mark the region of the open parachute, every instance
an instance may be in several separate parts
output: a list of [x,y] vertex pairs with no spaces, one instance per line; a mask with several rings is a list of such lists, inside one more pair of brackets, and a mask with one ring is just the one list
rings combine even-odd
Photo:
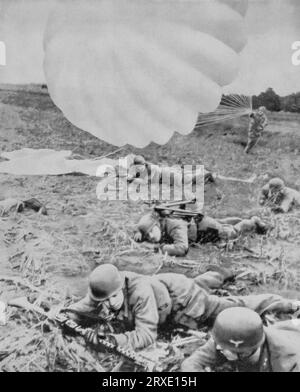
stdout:
[[161,144],[167,142],[175,131],[185,134],[190,132],[196,124],[198,112],[205,113],[212,112],[218,107],[222,94],[222,87],[231,83],[238,74],[238,54],[246,43],[243,17],[247,8],[247,0],[170,0],[64,0],[56,5],[49,19],[44,39],[45,58],[44,69],[49,91],[54,102],[74,125],[110,143],[120,146],[128,143],[138,147],[146,146],[151,141]]

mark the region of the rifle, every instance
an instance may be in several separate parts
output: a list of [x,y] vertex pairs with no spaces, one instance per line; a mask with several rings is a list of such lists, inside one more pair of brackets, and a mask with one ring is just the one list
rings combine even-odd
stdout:
[[[194,218],[196,220],[202,220],[203,216],[202,212],[196,211],[192,211],[180,208],[175,208],[178,207],[184,207],[189,204],[194,204],[196,201],[196,199],[191,199],[189,200],[177,201],[165,203],[154,202],[153,210],[158,213],[161,217],[170,217],[190,220],[190,219]],[[144,202],[149,205],[152,203],[150,202]]]
[[162,202],[158,200],[154,200],[144,201],[144,203],[150,206],[154,204],[156,205],[154,206],[159,206],[162,204],[163,204],[167,207],[178,206],[184,206],[188,204],[193,204],[197,201],[196,200],[194,197],[193,199],[176,201],[171,202],[167,202],[163,203]]
[[[51,313],[46,311],[40,307],[32,304],[28,301],[26,297],[22,297],[9,301],[8,305],[17,307],[30,311],[35,312],[46,317],[50,321],[56,323],[60,327],[70,331],[82,337],[87,341],[87,336],[89,336],[92,329],[90,328],[83,328],[77,323],[73,320],[69,319],[66,315],[62,314],[51,315]],[[97,344],[93,347],[97,352],[100,348],[104,348],[108,351],[120,355],[126,359],[129,360],[139,367],[143,369],[148,372],[160,371],[164,370],[155,362],[144,358],[131,349],[126,349],[106,339],[97,338]]]

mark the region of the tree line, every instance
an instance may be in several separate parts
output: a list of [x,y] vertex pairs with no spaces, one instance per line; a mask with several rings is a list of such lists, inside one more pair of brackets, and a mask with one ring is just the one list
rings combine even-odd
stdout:
[[281,111],[289,112],[300,113],[300,92],[291,94],[287,96],[281,97],[271,88],[268,88],[266,91],[252,97],[252,103],[254,110],[260,106],[266,106],[267,110],[276,112]]
[[[268,88],[265,92],[261,92],[259,95],[252,96],[252,106],[254,110],[261,106],[265,106],[268,111],[278,112],[281,111],[297,113],[300,113],[300,92],[291,94],[287,96],[281,97],[275,92],[273,88]],[[221,104],[230,106],[231,99],[232,95],[226,95],[222,94]],[[239,97],[243,97],[244,100],[247,101],[247,97],[242,95],[236,95],[236,99],[239,100]]]

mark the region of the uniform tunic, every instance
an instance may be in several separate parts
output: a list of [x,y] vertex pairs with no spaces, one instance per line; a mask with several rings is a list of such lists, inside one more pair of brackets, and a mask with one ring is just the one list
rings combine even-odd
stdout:
[[[300,372],[300,320],[296,320],[295,324],[290,320],[287,321],[279,322],[269,327],[264,327],[265,337],[265,341],[262,347],[259,359],[256,364],[247,363],[247,361],[234,361],[231,365],[233,370],[252,372]],[[229,361],[216,348],[214,341],[211,338],[205,345],[201,347],[182,363],[181,370],[189,372],[203,372],[207,368],[216,368]]]
[[218,220],[210,217],[204,216],[202,220],[196,223],[193,219],[189,223],[181,219],[164,218],[160,220],[162,233],[161,248],[163,253],[167,253],[172,256],[185,256],[189,248],[189,243],[202,242],[207,242],[220,239],[228,240],[236,238],[242,233],[255,230],[256,228],[256,224],[254,219],[229,218]]
[[293,206],[300,207],[300,192],[289,187],[285,187],[280,191],[274,194],[271,189],[268,183],[261,190],[259,201],[260,205],[266,205],[268,202],[271,205],[279,207],[281,211],[285,213],[289,211]]
[[[260,313],[267,311],[274,310],[286,312],[291,310],[292,306],[291,302],[279,296],[268,294],[239,297],[221,297],[210,295],[201,285],[201,275],[194,280],[180,274],[169,273],[147,276],[128,271],[120,272],[125,275],[125,285],[123,289],[125,301],[121,310],[115,314],[115,319],[123,323],[128,331],[112,335],[119,345],[136,349],[144,348],[156,341],[158,326],[167,323],[173,323],[190,328],[196,329],[212,322],[221,311],[229,307],[238,306],[246,306]],[[101,316],[101,304],[93,301],[88,294],[85,298],[69,307],[82,315],[86,313]],[[78,317],[73,317],[78,321]]]

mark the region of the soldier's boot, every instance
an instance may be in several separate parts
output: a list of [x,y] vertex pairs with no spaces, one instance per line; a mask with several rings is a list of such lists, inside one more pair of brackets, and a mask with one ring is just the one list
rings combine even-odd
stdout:
[[247,155],[250,151],[252,147],[251,147],[250,143],[248,143],[244,151]]
[[248,139],[248,141],[245,149],[244,152],[248,154],[250,151],[255,145],[257,143],[257,139]]
[[224,218],[218,219],[218,223],[219,222],[222,224],[236,225],[236,224],[240,223],[243,219],[239,217],[227,217],[229,218]]
[[219,266],[215,265],[211,265],[206,268],[206,272],[203,273],[194,278],[195,283],[208,291],[212,289],[217,289],[221,288],[224,283],[229,280],[233,280],[236,274],[231,270],[229,269],[225,269]]
[[232,280],[235,278],[236,274],[232,269],[228,268],[224,268],[220,266],[216,265],[209,265],[207,268],[207,272],[216,272],[221,276],[222,276],[224,283],[227,281]]
[[269,225],[261,220],[259,217],[255,216],[250,219],[255,223],[255,227],[256,233],[261,234],[266,234],[270,228],[270,225]]
[[255,216],[250,219],[244,219],[239,223],[235,225],[234,226],[234,227],[239,234],[251,232],[255,231],[256,233],[261,234],[265,234],[269,228],[259,217]]

